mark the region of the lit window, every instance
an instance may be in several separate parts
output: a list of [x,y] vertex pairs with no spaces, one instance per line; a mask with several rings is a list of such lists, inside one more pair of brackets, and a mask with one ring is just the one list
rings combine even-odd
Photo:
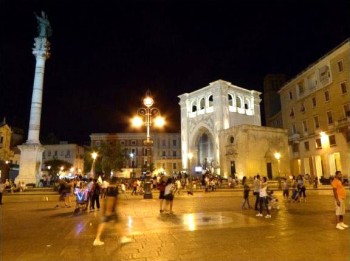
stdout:
[[303,83],[304,82],[300,82],[299,84],[298,82],[297,88],[298,86],[298,91],[300,96],[304,94],[305,90]]
[[329,138],[329,142],[330,146],[336,146],[336,140],[335,135],[330,135]]
[[241,98],[237,96],[236,99],[236,106],[237,108],[241,108]]
[[292,108],[290,112],[290,117],[294,117],[294,109]]
[[213,95],[210,95],[208,99],[209,104],[208,102],[210,108],[211,107],[213,106]]
[[304,133],[307,133],[308,131],[307,122],[305,121],[304,120],[302,124],[303,126]]
[[333,120],[332,113],[333,112],[329,111],[327,113],[327,118],[328,124],[333,124]]
[[322,147],[321,138],[317,138],[316,140],[316,144],[314,145],[316,145],[316,149],[322,149]]
[[296,152],[294,153],[299,152],[299,143],[293,143],[292,150],[293,148],[293,152]]
[[233,106],[233,96],[230,94],[228,94],[228,102],[229,106]]
[[233,144],[234,142],[234,137],[232,136],[230,136],[230,143]]
[[312,100],[312,106],[315,107],[316,107],[317,103],[316,101],[316,97],[313,97]]
[[204,109],[205,107],[205,101],[203,97],[200,101],[200,110]]
[[345,117],[350,117],[350,104],[346,104],[345,106],[344,104],[344,109]]
[[341,61],[340,61],[337,63],[338,67],[338,71],[341,72],[344,70],[343,63],[342,59]]
[[292,92],[289,92],[289,99],[292,100],[293,99],[293,95]]
[[197,110],[197,106],[195,102],[193,102],[192,105],[192,112],[196,112]]
[[330,98],[329,91],[325,91],[324,93],[325,101],[329,101]]
[[320,127],[319,122],[318,116],[315,116],[314,119],[315,128],[318,129]]
[[340,86],[341,86],[341,93],[343,94],[347,93],[347,89],[346,82],[342,82]]

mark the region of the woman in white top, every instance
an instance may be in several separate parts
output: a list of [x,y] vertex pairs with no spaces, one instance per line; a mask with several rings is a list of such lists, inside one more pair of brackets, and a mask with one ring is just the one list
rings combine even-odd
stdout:
[[263,208],[264,206],[267,212],[267,216],[266,214],[265,218],[271,218],[270,212],[268,208],[267,190],[267,178],[265,177],[263,177],[261,182],[260,185],[259,200],[260,198],[260,206],[259,213],[255,216],[263,216],[262,212]]
[[166,209],[169,204],[169,213],[172,214],[173,214],[172,208],[173,204],[173,200],[174,196],[173,193],[174,189],[174,185],[172,181],[173,181],[172,178],[168,178],[167,182],[166,183],[164,194],[164,198],[166,201]]

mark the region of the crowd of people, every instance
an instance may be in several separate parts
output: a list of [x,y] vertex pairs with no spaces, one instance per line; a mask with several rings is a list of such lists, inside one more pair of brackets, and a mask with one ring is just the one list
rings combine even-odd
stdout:
[[[116,223],[117,232],[120,237],[120,244],[132,242],[133,239],[126,237],[121,228],[120,220],[117,213],[118,197],[119,193],[126,193],[127,188],[131,190],[131,195],[143,194],[144,179],[124,180],[118,180],[114,177],[110,180],[98,178],[84,180],[80,177],[72,179],[61,179],[58,183],[59,203],[54,207],[63,207],[68,208],[72,207],[72,201],[75,201],[75,211],[82,209],[83,211],[90,212],[102,209],[101,214],[101,221],[98,227],[96,237],[93,243],[94,246],[99,246],[105,244],[101,239],[106,224],[113,222]],[[175,195],[181,195],[184,191],[188,195],[192,195],[199,189],[205,191],[205,193],[214,191],[222,186],[222,179],[206,171],[201,177],[191,177],[185,173],[181,173],[172,176],[168,176],[161,174],[151,179],[153,189],[159,190],[159,210],[160,214],[174,215],[173,206]],[[266,177],[262,177],[258,174],[252,178],[248,178],[244,176],[240,182],[232,178],[230,182],[234,183],[234,187],[240,187],[243,192],[243,202],[241,208],[242,210],[254,208],[257,217],[263,217],[265,212],[265,218],[271,218],[272,201],[278,204],[278,199],[273,195],[273,191],[269,187],[268,181]],[[293,203],[306,202],[306,186],[304,177],[301,174],[296,177],[291,176],[282,180],[281,185],[283,198],[286,203],[292,202]],[[348,227],[344,222],[346,193],[343,185],[341,172],[337,171],[331,184],[334,196],[337,220],[336,229],[343,230]],[[11,183],[7,180],[4,182],[0,182],[0,206],[2,203],[2,193],[7,187],[12,188]],[[255,198],[255,202],[250,202],[250,190]],[[23,183],[19,182],[17,186],[24,191]]]

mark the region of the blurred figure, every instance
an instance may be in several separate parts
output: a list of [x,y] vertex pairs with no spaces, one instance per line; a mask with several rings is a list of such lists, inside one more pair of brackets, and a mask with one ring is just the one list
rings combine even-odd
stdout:
[[2,205],[2,201],[3,191],[5,190],[5,186],[6,186],[0,178],[0,205]]
[[123,236],[122,228],[121,227],[121,223],[118,217],[117,210],[118,196],[119,192],[118,191],[117,178],[113,177],[109,185],[106,190],[106,197],[103,205],[101,221],[97,229],[97,233],[94,241],[92,246],[100,246],[105,244],[101,240],[101,236],[104,230],[107,223],[114,222],[115,224],[117,233],[120,238],[119,239],[120,244],[123,244],[133,242],[133,239]]
[[[249,194],[250,188],[247,181],[247,178],[244,176],[242,180],[243,190],[243,200],[242,209],[250,208],[249,198]],[[247,208],[246,206],[247,203]]]

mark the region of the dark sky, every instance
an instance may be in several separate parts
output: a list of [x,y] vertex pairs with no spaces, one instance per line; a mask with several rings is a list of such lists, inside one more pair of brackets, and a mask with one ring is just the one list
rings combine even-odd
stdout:
[[242,1],[121,1],[55,0],[45,1],[23,0],[0,0],[0,46],[0,118],[5,116],[10,126],[23,128],[27,139],[27,132],[34,75],[35,59],[31,52],[37,32],[37,22],[33,12],[46,11],[53,30],[51,41],[51,56],[46,63],[42,117],[41,122],[41,136],[53,132],[61,140],[80,143],[89,140],[88,134],[99,132],[106,133],[128,131],[128,120],[140,105],[145,92],[149,89],[156,100],[156,105],[169,122],[166,131],[179,131],[180,113],[177,96],[206,86],[215,80],[222,79],[244,88],[262,91],[263,77],[270,73],[285,73],[292,77],[324,55],[350,36],[350,1],[333,0],[329,1]]

